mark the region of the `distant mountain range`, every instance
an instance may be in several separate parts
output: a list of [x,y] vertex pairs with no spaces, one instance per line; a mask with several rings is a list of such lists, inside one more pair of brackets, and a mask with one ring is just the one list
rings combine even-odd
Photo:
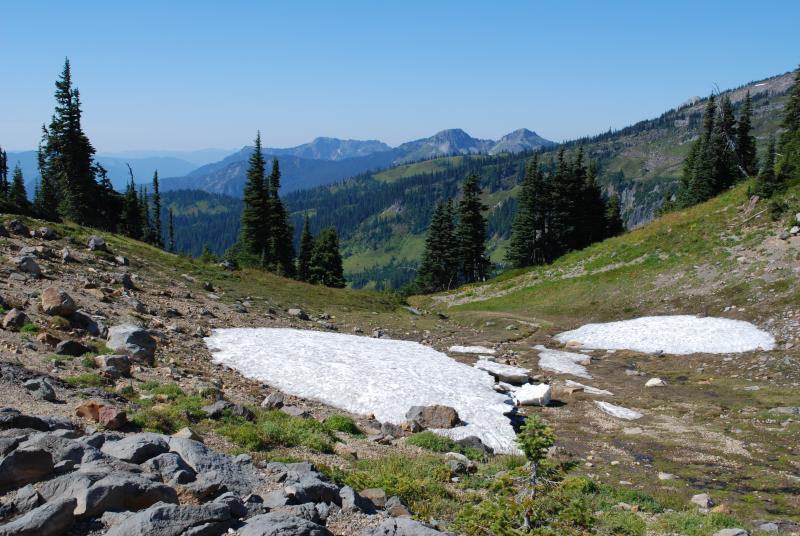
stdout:
[[[396,165],[444,156],[481,154],[516,153],[554,146],[552,142],[527,129],[520,129],[508,134],[497,141],[474,138],[461,129],[447,129],[429,137],[407,142],[393,148],[378,140],[348,140],[320,137],[309,143],[289,148],[263,148],[265,159],[279,158],[282,172],[282,189],[284,193],[332,183],[367,172],[377,171]],[[242,195],[246,177],[247,162],[253,147],[245,147],[217,162],[200,167],[181,177],[174,177],[161,181],[164,191],[173,190],[194,189],[236,196]]]

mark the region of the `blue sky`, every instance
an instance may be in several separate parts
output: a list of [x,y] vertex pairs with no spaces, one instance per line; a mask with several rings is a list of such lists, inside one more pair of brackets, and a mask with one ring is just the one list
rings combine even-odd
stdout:
[[794,69],[800,62],[800,2],[549,2],[361,1],[93,2],[76,0],[69,2],[4,1],[0,21],[0,62],[0,145],[15,150],[34,148],[53,107],[53,83],[68,55],[84,104],[84,126],[98,150],[232,148],[249,143],[260,128],[266,146],[292,146],[319,136],[383,140],[393,145],[456,126],[477,137],[494,138],[520,127],[532,128],[549,139],[562,140],[624,126],[658,114],[694,95],[707,95],[716,84],[722,89]]

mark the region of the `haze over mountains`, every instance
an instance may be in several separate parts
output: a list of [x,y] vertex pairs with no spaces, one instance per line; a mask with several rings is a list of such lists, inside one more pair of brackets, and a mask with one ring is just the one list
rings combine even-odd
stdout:
[[[266,148],[262,151],[267,159],[278,158],[281,164],[282,178],[282,189],[284,193],[331,183],[370,171],[374,171],[405,163],[449,155],[492,154],[503,152],[519,152],[554,146],[554,142],[547,140],[530,130],[520,129],[504,136],[498,141],[473,138],[462,129],[448,129],[437,133],[430,137],[407,142],[393,148],[377,140],[348,140],[320,137],[311,142],[290,148]],[[247,160],[252,152],[251,146],[245,148],[219,161],[194,170],[183,177],[163,179],[162,190],[197,189],[209,192],[241,196],[246,177]]]

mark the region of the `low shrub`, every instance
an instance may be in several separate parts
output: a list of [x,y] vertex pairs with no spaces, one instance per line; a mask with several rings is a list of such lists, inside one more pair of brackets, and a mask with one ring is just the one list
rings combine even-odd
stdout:
[[39,332],[40,328],[36,325],[32,323],[29,323],[24,325],[20,328],[20,332],[25,333],[29,333],[34,334]]
[[104,385],[105,381],[102,377],[95,373],[86,373],[65,378],[65,381],[70,385],[74,387],[99,387]]
[[323,425],[326,429],[332,432],[341,432],[356,436],[362,436],[364,435],[355,422],[351,417],[342,415],[332,415],[324,420]]

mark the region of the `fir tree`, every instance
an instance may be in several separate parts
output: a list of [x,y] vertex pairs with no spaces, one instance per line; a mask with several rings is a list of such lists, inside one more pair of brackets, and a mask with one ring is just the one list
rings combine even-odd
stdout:
[[595,242],[605,239],[607,236],[606,225],[607,207],[602,195],[602,191],[597,182],[597,168],[596,163],[592,161],[589,165],[582,197],[582,203],[578,214],[581,230],[582,240],[578,240],[583,248]]
[[738,121],[736,133],[736,153],[739,164],[744,172],[749,176],[754,176],[758,171],[758,166],[755,139],[752,134],[752,100],[749,90],[746,95],[740,116]]
[[264,262],[269,253],[271,239],[269,210],[270,206],[267,187],[265,180],[265,163],[262,152],[260,132],[258,132],[255,141],[255,146],[249,160],[249,164],[244,192],[244,206],[241,217],[241,228],[239,242],[237,246],[240,257],[239,261],[244,264],[264,266]]
[[329,227],[321,231],[315,241],[310,261],[310,282],[315,283],[322,284],[329,287],[341,288],[345,287],[346,283],[343,274],[342,259],[339,250],[339,243],[337,234],[335,228]]
[[130,177],[130,181],[127,186],[122,200],[121,219],[120,226],[123,233],[131,238],[138,240],[142,238],[144,230],[142,215],[142,209],[135,185],[132,169],[128,166]]
[[298,256],[297,261],[297,276],[300,281],[309,281],[311,277],[311,258],[314,245],[314,239],[310,230],[310,224],[307,212],[304,216],[304,223],[300,239]]
[[150,217],[150,206],[148,193],[145,187],[140,187],[139,198],[139,204],[141,216],[142,230],[142,240],[149,244],[154,244],[154,229],[153,229]]
[[38,148],[37,155],[37,161],[40,174],[40,180],[36,189],[34,200],[34,211],[39,217],[53,221],[59,221],[58,211],[60,200],[60,186],[58,180],[58,175],[54,174],[50,168],[52,162],[48,162],[44,147],[49,145],[49,133],[46,127],[42,126],[42,140]]
[[271,231],[270,258],[271,268],[281,274],[288,277],[293,277],[295,272],[294,259],[293,230],[288,221],[288,215],[284,205],[279,195],[281,173],[278,160],[273,158],[272,169],[269,182],[269,197],[268,202],[269,210],[267,216],[271,218],[270,227]]
[[486,208],[480,200],[480,194],[479,177],[471,173],[464,182],[461,199],[458,206],[458,223],[455,230],[455,239],[457,244],[459,265],[462,279],[466,283],[484,280],[489,270],[489,262],[485,255],[486,220],[482,213]]
[[779,149],[780,157],[777,162],[777,173],[779,182],[800,179],[800,68],[795,73],[795,78],[785,110],[782,125],[784,131],[780,136]]
[[606,211],[605,220],[606,225],[605,230],[606,237],[613,237],[623,233],[625,228],[621,213],[621,206],[620,199],[617,193],[615,193],[610,196]]
[[512,226],[512,232],[506,255],[506,261],[516,268],[521,268],[535,264],[542,259],[537,259],[537,247],[541,242],[544,230],[540,224],[538,216],[540,211],[541,195],[540,187],[541,181],[539,176],[542,172],[538,162],[537,154],[526,167],[526,173],[520,191],[517,203],[517,209]]
[[177,252],[176,251],[175,235],[174,220],[174,215],[172,207],[169,207],[168,212],[168,250],[173,253]]
[[416,277],[414,285],[415,291],[422,293],[436,292],[450,289],[457,279],[459,266],[458,251],[456,247],[453,208],[452,202],[449,198],[446,202],[440,202],[435,209],[427,233],[424,253]]
[[161,198],[159,188],[158,173],[156,169],[154,173],[152,184],[153,190],[152,200],[153,222],[153,244],[158,247],[163,248],[163,232],[161,216]]
[[774,139],[770,138],[764,159],[762,168],[757,178],[753,193],[765,198],[769,198],[781,188],[781,182],[775,170],[776,149]]
[[0,146],[0,200],[4,200],[8,197],[10,186],[8,179],[8,164],[7,153]]
[[7,201],[12,211],[17,214],[26,215],[30,213],[30,203],[28,199],[22,171],[19,165],[16,165],[14,170],[13,177],[9,190]]

